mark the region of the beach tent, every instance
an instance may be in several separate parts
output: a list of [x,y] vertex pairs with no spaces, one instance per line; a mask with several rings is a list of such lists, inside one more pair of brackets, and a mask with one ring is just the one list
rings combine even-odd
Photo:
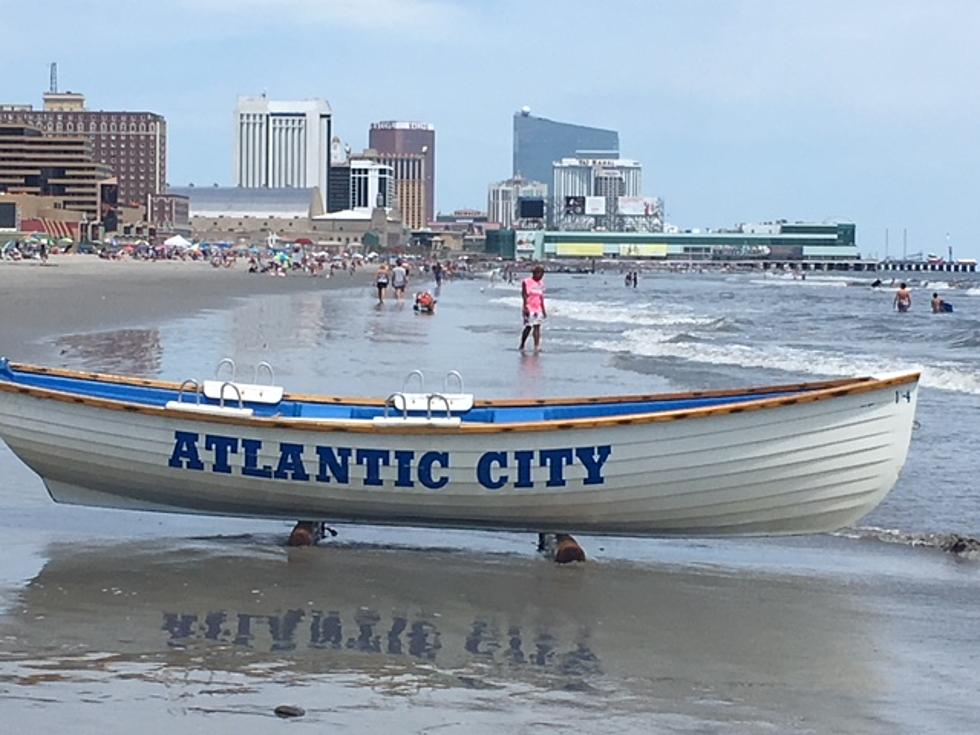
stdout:
[[164,246],[186,248],[192,245],[190,241],[178,234],[164,241]]

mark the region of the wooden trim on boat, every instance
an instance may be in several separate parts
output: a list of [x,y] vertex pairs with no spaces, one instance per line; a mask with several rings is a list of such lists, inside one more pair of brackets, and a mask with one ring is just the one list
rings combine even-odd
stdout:
[[[465,423],[451,428],[389,425],[379,426],[367,421],[345,420],[308,420],[285,417],[241,417],[190,413],[179,410],[148,406],[126,401],[88,397],[56,390],[32,387],[0,380],[0,392],[11,393],[110,410],[129,412],[188,421],[322,433],[423,434],[452,434],[456,435],[531,432],[605,428],[640,425],[735,414],[816,402],[872,392],[917,382],[920,377],[920,372],[911,372],[881,379],[867,377],[796,385],[804,391],[796,395],[763,398],[731,404],[618,416],[514,423],[509,424]],[[99,380],[98,374],[40,368],[26,369],[12,365],[14,370]],[[117,376],[106,376],[117,380],[106,381],[175,389],[177,384],[138,379],[134,382]],[[680,394],[685,397],[719,395],[713,392]],[[752,391],[724,391],[720,395],[744,395]],[[767,392],[793,390],[784,386],[767,389]],[[371,401],[369,405],[381,405],[384,401]],[[520,402],[510,405],[530,405]]]
[[[873,381],[874,377],[860,377],[756,387],[668,393],[548,398],[486,399],[474,401],[474,408],[501,408],[606,404],[659,401],[667,401],[753,395],[821,390],[853,385],[865,381]],[[16,363],[9,363],[13,371],[36,374],[158,389],[178,391],[180,384],[172,381],[134,377]],[[384,399],[299,393],[285,393],[282,399],[306,403],[369,406],[384,406]]]

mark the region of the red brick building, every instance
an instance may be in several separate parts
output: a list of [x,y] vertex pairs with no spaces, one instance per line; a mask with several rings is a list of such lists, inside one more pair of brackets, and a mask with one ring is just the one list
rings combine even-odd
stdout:
[[118,181],[118,196],[120,205],[148,207],[148,196],[166,192],[166,121],[161,115],[148,112],[86,110],[84,96],[77,93],[44,93],[44,110],[35,110],[29,105],[0,105],[0,124],[31,125],[54,135],[83,136],[91,141],[93,159],[109,166]]

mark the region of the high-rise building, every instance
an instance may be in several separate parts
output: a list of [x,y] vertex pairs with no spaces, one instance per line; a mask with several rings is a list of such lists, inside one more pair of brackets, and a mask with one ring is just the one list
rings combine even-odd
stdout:
[[94,160],[109,166],[118,182],[118,193],[120,205],[147,207],[149,194],[162,194],[166,189],[167,128],[165,119],[161,115],[149,112],[87,110],[83,94],[51,91],[43,94],[44,110],[34,110],[31,105],[0,105],[0,124],[30,125],[53,135],[84,136],[91,143]]
[[429,222],[426,206],[427,202],[425,173],[426,167],[426,158],[424,153],[382,153],[369,148],[358,157],[367,160],[371,160],[391,168],[393,176],[395,203],[400,211],[404,224],[411,229],[416,230],[424,229]]
[[[411,154],[423,156],[423,168],[422,173],[424,201],[425,224],[434,221],[435,205],[435,131],[432,124],[417,122],[385,121],[371,124],[369,132],[369,147],[382,156]],[[417,168],[412,164],[406,168],[413,177]]]
[[529,107],[525,107],[513,115],[513,176],[540,181],[550,181],[552,176],[552,164],[564,158],[581,156],[593,159],[600,158],[619,158],[619,134],[615,131],[560,122],[531,115]]
[[89,222],[102,221],[115,210],[117,199],[116,183],[108,166],[94,159],[91,141],[81,134],[65,135],[50,135],[36,127],[0,124],[0,192],[35,195],[54,198],[58,208],[82,213]]
[[394,205],[394,187],[393,172],[391,167],[367,159],[353,159],[349,161],[350,173],[350,209],[373,209],[378,207],[388,209]]
[[331,138],[331,109],[327,101],[318,99],[287,101],[270,100],[263,95],[259,97],[238,97],[235,113],[235,179],[237,186],[245,188],[303,188],[318,187],[321,192],[328,192]]
[[[540,201],[542,205],[548,194],[548,186],[542,182],[530,181],[520,178],[512,178],[492,184],[488,187],[488,221],[499,224],[505,228],[511,228],[520,218],[520,206],[522,199],[528,202],[535,201]],[[543,211],[537,219],[543,218]]]
[[663,209],[661,200],[642,196],[642,168],[639,162],[627,159],[595,158],[561,158],[553,164],[553,185],[551,203],[551,224],[559,229],[578,230],[590,230],[598,227],[611,231],[659,231],[662,226]]

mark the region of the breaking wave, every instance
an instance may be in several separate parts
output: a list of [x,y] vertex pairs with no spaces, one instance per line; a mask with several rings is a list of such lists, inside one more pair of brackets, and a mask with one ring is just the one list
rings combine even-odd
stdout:
[[[624,324],[657,327],[701,327],[721,331],[739,331],[733,320],[723,317],[700,316],[688,313],[677,313],[677,307],[671,307],[671,313],[663,313],[663,306],[647,302],[628,305],[605,302],[593,302],[589,303],[560,299],[548,299],[546,306],[550,315],[578,321],[609,324]],[[521,298],[516,296],[508,296],[492,299],[494,303],[520,308],[522,304]]]
[[923,370],[921,384],[926,387],[980,396],[980,373],[965,366],[952,363],[925,365],[911,363],[897,364],[893,359],[864,355],[849,355],[773,345],[758,347],[736,344],[693,343],[673,341],[674,334],[666,334],[660,330],[634,329],[626,332],[615,340],[598,340],[592,343],[592,348],[612,352],[626,352],[645,357],[680,359],[700,363],[775,370],[820,376],[852,376],[892,372],[898,369]]

